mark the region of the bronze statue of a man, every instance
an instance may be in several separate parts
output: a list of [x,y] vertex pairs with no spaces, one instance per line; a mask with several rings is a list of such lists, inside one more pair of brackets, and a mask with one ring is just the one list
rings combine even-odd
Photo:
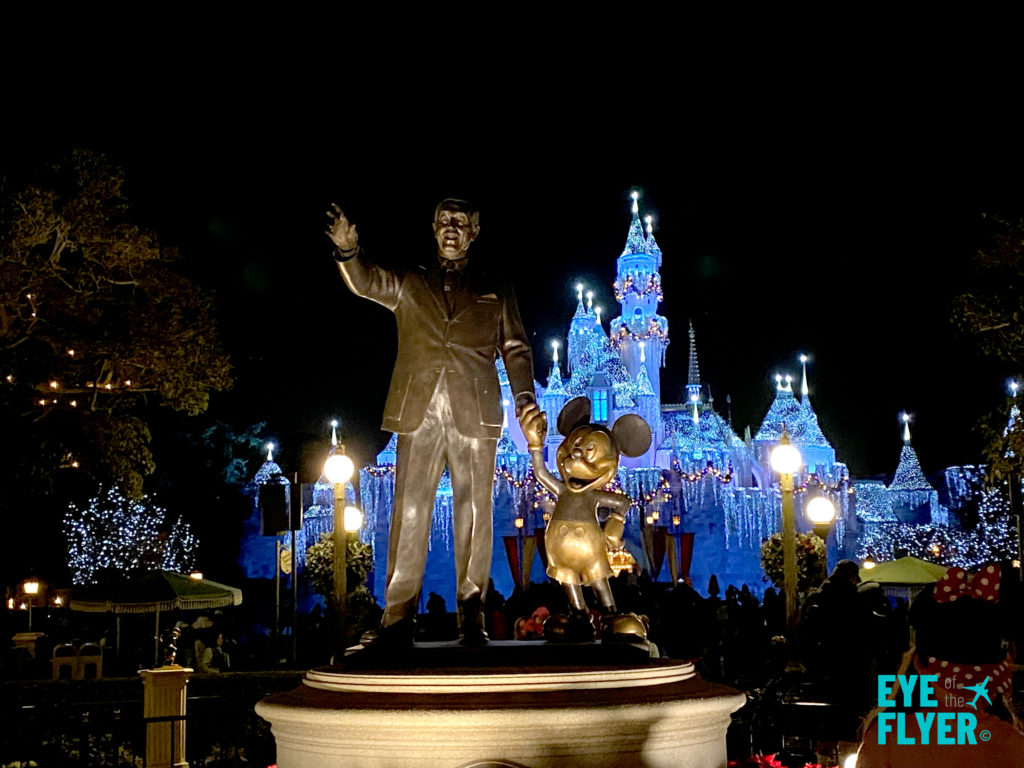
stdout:
[[336,258],[342,276],[352,293],[379,303],[395,313],[398,333],[398,350],[381,429],[398,433],[394,503],[389,541],[384,612],[378,642],[396,645],[411,644],[418,598],[426,561],[435,494],[445,463],[449,465],[453,496],[453,530],[461,643],[482,645],[488,641],[481,609],[489,578],[492,550],[492,489],[497,441],[502,431],[503,414],[495,362],[498,355],[503,357],[520,419],[525,406],[535,405],[532,356],[511,288],[466,257],[470,245],[479,233],[479,210],[465,201],[447,198],[436,207],[433,226],[438,256],[421,267],[402,271],[386,269],[363,258],[356,230],[336,204],[330,212],[329,236],[337,248]]

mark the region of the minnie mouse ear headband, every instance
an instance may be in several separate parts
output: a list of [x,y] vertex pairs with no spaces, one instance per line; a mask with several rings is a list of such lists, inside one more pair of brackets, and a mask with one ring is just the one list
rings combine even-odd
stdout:
[[966,597],[993,602],[999,602],[1001,579],[1001,566],[997,564],[985,566],[978,572],[970,575],[963,569],[959,567],[950,567],[934,587],[934,594],[936,602],[953,602],[960,598]]
[[916,631],[916,642],[919,656],[972,664],[998,663],[1006,656],[1002,641],[1007,635],[1004,616],[999,601],[1001,574],[999,565],[987,565],[971,576],[959,567],[950,568],[932,589],[923,591],[912,605],[909,618]]
[[651,444],[651,430],[645,420],[636,414],[626,414],[617,419],[610,431],[604,425],[590,424],[592,409],[590,398],[580,396],[568,401],[559,414],[557,421],[558,432],[566,437],[579,426],[589,425],[610,435],[618,451],[627,456],[634,457],[642,455]]

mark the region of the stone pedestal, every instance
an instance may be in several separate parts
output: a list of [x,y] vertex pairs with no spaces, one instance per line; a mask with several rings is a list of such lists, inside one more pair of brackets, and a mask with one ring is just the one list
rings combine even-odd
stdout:
[[655,768],[725,768],[726,760],[725,736],[731,713],[745,703],[742,693],[698,679],[691,664],[670,660],[649,660],[620,647],[513,644],[493,644],[484,649],[421,648],[396,660],[365,658],[345,666],[310,671],[300,689],[268,697],[257,705],[256,712],[270,722],[277,744],[277,763],[280,768],[379,768],[403,766],[432,766],[454,768],[500,761],[529,768],[644,766]]
[[139,671],[144,687],[144,718],[173,718],[165,721],[148,722],[146,728],[146,765],[150,768],[189,768],[185,756],[186,732],[184,717],[186,713],[186,684],[194,670],[175,665]]

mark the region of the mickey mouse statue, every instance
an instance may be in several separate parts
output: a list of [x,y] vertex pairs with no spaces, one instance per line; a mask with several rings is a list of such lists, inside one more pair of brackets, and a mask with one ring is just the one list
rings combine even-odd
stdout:
[[[596,633],[583,596],[582,585],[590,585],[601,601],[604,615],[602,633],[604,639],[637,642],[646,641],[646,628],[636,614],[618,614],[608,579],[612,574],[607,554],[609,548],[621,547],[626,514],[632,502],[627,496],[602,490],[617,474],[620,453],[632,457],[642,455],[651,443],[651,430],[647,423],[634,413],[618,418],[610,431],[604,426],[590,423],[591,403],[587,397],[577,397],[568,402],[558,416],[557,429],[565,438],[557,450],[556,461],[562,480],[557,479],[546,468],[543,457],[543,446],[547,431],[547,416],[535,405],[528,406],[521,418],[529,447],[534,475],[558,499],[544,535],[548,561],[547,574],[562,584],[567,593],[572,610],[570,616],[550,616],[544,626],[546,639],[573,642],[592,642]],[[603,529],[599,517],[599,509],[606,509],[609,513]]]

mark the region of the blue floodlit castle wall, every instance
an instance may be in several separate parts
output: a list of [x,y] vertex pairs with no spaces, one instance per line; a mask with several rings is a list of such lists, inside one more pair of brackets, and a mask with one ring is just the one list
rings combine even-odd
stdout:
[[[757,593],[767,587],[760,564],[761,540],[781,529],[781,496],[768,459],[785,429],[805,461],[795,480],[797,530],[811,530],[803,514],[804,501],[820,493],[830,496],[838,516],[827,541],[830,564],[840,558],[872,556],[885,561],[905,552],[948,564],[975,564],[1009,551],[1011,536],[1005,503],[999,493],[985,493],[980,482],[984,469],[957,466],[947,470],[941,493],[925,479],[910,441],[908,426],[895,478],[889,486],[871,481],[853,482],[821,428],[810,400],[805,356],[798,398],[792,376],[775,376],[775,397],[757,432],[739,437],[728,419],[721,416],[701,379],[694,326],[689,323],[686,403],[663,403],[660,375],[670,341],[668,320],[657,312],[663,293],[660,272],[662,254],[649,225],[644,232],[635,196],[626,244],[617,261],[613,286],[621,313],[605,325],[580,285],[565,344],[558,346],[544,386],[535,383],[537,399],[551,424],[544,455],[551,470],[560,437],[552,426],[565,401],[583,394],[591,400],[593,421],[610,425],[622,414],[638,413],[652,426],[651,449],[638,458],[623,458],[614,487],[635,500],[626,518],[625,547],[640,568],[665,582],[673,568],[665,548],[678,546],[680,534],[694,534],[689,574],[694,586],[703,593],[713,573],[721,584],[747,584]],[[519,540],[531,581],[547,579],[538,546],[522,546],[542,535],[551,500],[534,481],[525,442],[516,422],[512,394],[501,359],[496,362],[507,424],[498,445],[494,487],[494,541],[492,575],[496,589],[506,596],[514,590],[511,562],[507,554]],[[393,509],[395,434],[375,462],[359,472],[359,495],[366,522],[360,536],[374,547],[373,595],[383,605],[390,515]],[[455,587],[450,476],[445,469],[436,496],[420,609],[435,591],[453,608]],[[312,488],[303,487],[303,526],[297,546],[300,554],[333,526],[332,487],[322,478]],[[273,537],[243,544],[243,564],[251,577],[273,577]],[[259,484],[287,481],[269,460],[253,480],[255,538],[259,540],[256,501]],[[564,349],[564,375],[557,349]],[[347,502],[355,501],[350,485]]]

